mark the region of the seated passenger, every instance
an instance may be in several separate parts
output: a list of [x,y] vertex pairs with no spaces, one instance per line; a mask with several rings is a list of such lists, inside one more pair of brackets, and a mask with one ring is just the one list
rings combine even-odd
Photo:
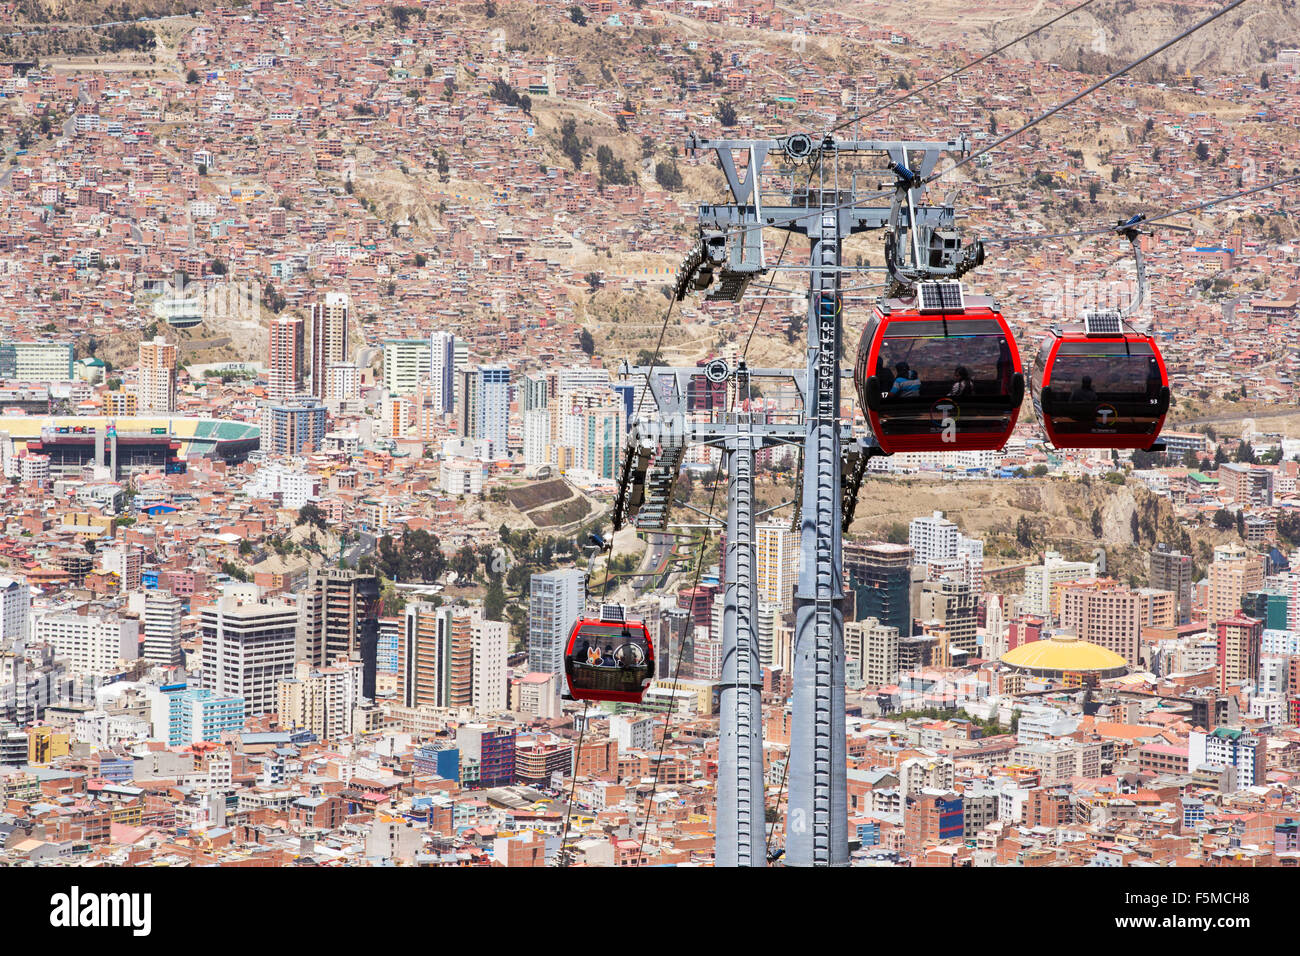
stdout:
[[916,371],[909,368],[906,362],[900,362],[896,367],[897,376],[889,392],[890,397],[907,398],[919,398],[921,393],[921,384]]
[[878,358],[876,377],[878,386],[881,393],[886,393],[890,391],[895,381],[896,377],[886,364],[883,357]]
[[1082,378],[1080,387],[1071,393],[1070,402],[1082,403],[1093,402],[1098,401],[1098,396],[1092,387],[1092,380],[1090,376],[1085,375]]
[[951,398],[968,397],[973,396],[975,386],[968,368],[964,366],[956,366],[954,383],[948,394]]

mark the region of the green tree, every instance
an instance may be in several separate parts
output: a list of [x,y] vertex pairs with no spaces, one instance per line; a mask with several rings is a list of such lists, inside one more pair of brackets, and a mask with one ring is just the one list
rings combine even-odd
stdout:
[[563,120],[560,127],[560,150],[573,163],[575,170],[581,170],[585,157],[585,149],[582,141],[576,134],[576,120],[570,117]]
[[737,123],[737,114],[734,105],[726,101],[722,101],[715,112],[720,124],[725,128],[735,127]]
[[675,161],[657,162],[655,169],[655,175],[656,181],[660,186],[673,192],[680,191],[683,187],[683,179]]
[[307,501],[299,510],[296,522],[297,525],[309,524],[323,531],[327,530],[327,522],[324,514],[316,503]]
[[484,615],[487,620],[496,621],[502,620],[502,613],[506,604],[506,597],[501,575],[492,575],[489,579],[489,584],[484,599]]
[[186,84],[196,84],[200,82],[200,77],[195,69],[190,69],[186,75]]
[[479,563],[478,557],[470,546],[464,545],[456,554],[451,562],[451,568],[457,575],[462,586],[467,586],[472,583]]

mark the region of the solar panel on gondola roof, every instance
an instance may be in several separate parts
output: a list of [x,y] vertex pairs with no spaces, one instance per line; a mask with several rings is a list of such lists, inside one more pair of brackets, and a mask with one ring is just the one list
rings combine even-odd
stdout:
[[964,310],[964,299],[962,283],[954,281],[944,282],[923,282],[918,285],[919,305],[919,312],[941,312],[945,313],[960,312]]
[[1091,336],[1097,335],[1112,336],[1122,334],[1122,318],[1119,312],[1112,310],[1104,311],[1089,311],[1084,314],[1085,333]]

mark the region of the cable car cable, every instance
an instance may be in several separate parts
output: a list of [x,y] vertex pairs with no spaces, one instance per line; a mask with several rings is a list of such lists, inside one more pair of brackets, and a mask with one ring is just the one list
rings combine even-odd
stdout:
[[573,759],[572,778],[569,798],[566,808],[566,813],[564,829],[562,835],[560,851],[563,857],[562,867],[568,867],[571,858],[566,846],[574,801],[574,796],[576,789],[577,770],[581,752],[582,741],[585,734],[589,705],[584,702],[582,725]]
[[[1300,182],[1300,174],[1298,174],[1229,194],[1222,195],[1208,200],[1143,218],[1138,225],[1155,223],[1257,193],[1274,189],[1295,182]],[[1086,238],[1114,233],[1118,227],[1113,225],[1092,229],[1061,233],[1039,234],[1023,234],[1000,237],[991,237],[983,241],[990,244],[1003,244],[1071,238]]]
[[[781,800],[783,799],[790,760],[790,755],[788,750],[786,760],[783,766],[782,773],[775,810],[779,820]],[[771,848],[771,841],[778,820],[773,820],[768,828],[765,840],[765,854],[769,861],[772,859]]]
[[997,139],[991,144],[962,158],[941,172],[933,173],[921,182],[928,184],[988,153],[1068,107],[1161,53],[1247,2],[1247,0],[1233,0],[1233,2],[1118,70],[1065,100],[1029,122]]
[[[694,615],[694,608],[704,555],[707,549],[707,536],[702,534],[691,591],[690,605],[679,644],[678,659],[673,678],[673,685],[677,685],[684,656],[682,652],[686,627],[690,625]],[[663,761],[673,714],[671,705],[666,716],[664,731],[652,784],[651,804],[646,813],[638,848],[637,865],[641,863],[644,845],[653,808],[653,802]],[[766,306],[767,298],[763,298],[755,314],[742,355],[742,360],[747,358],[750,345],[759,320]],[[707,513],[712,515],[722,471],[720,462],[716,470]],[[810,164],[807,189],[811,188],[812,180],[820,161],[819,157]],[[790,233],[788,232],[778,255],[776,266],[780,265],[787,250]],[[733,394],[733,403],[737,395]],[[776,280],[775,273],[772,282]]]
[[889,109],[942,83],[988,60],[1012,46],[1030,38],[1056,23],[1089,6],[1097,0],[1083,0],[1085,1],[1067,10],[1036,28],[996,48],[974,60],[920,87],[913,89],[889,102],[858,114],[829,129],[827,135],[833,134],[857,122]]
[[[927,185],[986,154],[1127,73],[1245,3],[1248,0],[1234,0],[1229,5],[1205,18],[1154,49],[1059,104],[1015,130],[999,138],[991,144],[962,158],[952,165],[921,180],[919,185]],[[822,208],[822,213],[858,208],[864,200],[895,195],[893,190],[854,199],[849,202]],[[764,224],[739,228],[734,232],[741,233],[764,228]]]

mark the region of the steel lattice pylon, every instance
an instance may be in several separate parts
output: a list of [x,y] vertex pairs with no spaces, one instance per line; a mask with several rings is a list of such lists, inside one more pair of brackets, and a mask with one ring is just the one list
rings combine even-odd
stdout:
[[[697,441],[720,447],[729,478],[716,846],[717,864],[765,866],[761,715],[761,666],[758,658],[753,489],[756,450],[780,443],[803,448],[803,470],[797,499],[800,563],[795,595],[794,671],[785,862],[801,866],[842,866],[848,863],[843,624],[842,519],[851,506],[872,441],[856,441],[840,418],[843,241],[853,233],[882,228],[908,232],[917,265],[921,231],[953,225],[952,206],[922,206],[923,181],[945,151],[965,152],[967,142],[840,141],[795,135],[769,140],[687,140],[687,150],[714,149],[734,202],[699,207],[700,243],[687,258],[674,290],[677,296],[718,283],[709,299],[740,300],[753,277],[767,271],[760,236],[765,227],[806,235],[811,243],[809,263],[791,267],[809,273],[807,365],[802,370],[732,369],[711,362],[710,379],[720,382],[734,376],[779,376],[795,380],[804,405],[801,424],[774,424],[741,412],[707,424],[689,422],[685,414],[687,384],[700,368],[624,367],[624,374],[644,376],[653,403],[642,402],[631,434],[613,520],[616,528],[634,517],[639,528],[656,531],[666,527],[673,484],[685,445]],[[858,205],[857,174],[842,188],[839,157],[858,152],[884,155],[881,172],[899,179],[894,202],[886,206]],[[794,163],[812,163],[808,188],[764,201],[759,176],[769,153],[781,153]],[[749,157],[743,180],[736,166],[737,153]]]

